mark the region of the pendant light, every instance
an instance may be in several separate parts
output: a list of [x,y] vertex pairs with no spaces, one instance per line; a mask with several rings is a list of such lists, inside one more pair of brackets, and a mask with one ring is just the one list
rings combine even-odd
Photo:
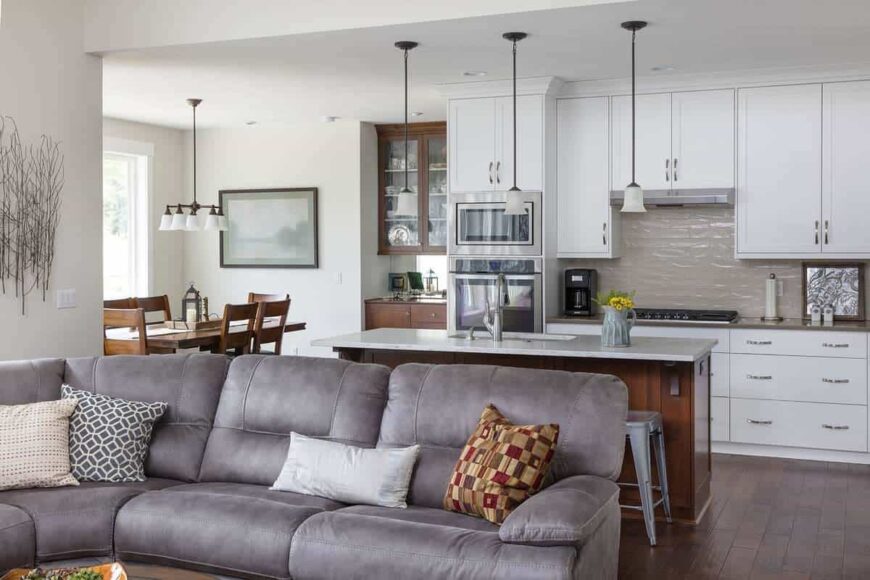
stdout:
[[418,206],[417,195],[408,187],[409,159],[408,152],[409,148],[408,141],[409,93],[408,72],[408,61],[409,51],[418,46],[418,42],[408,41],[400,41],[395,43],[395,47],[403,51],[404,55],[404,174],[404,184],[399,193],[395,215],[402,216],[416,217],[418,214]]
[[632,32],[631,54],[632,72],[631,107],[632,111],[632,179],[630,184],[625,188],[624,193],[623,206],[621,211],[625,213],[645,213],[646,209],[643,202],[643,191],[640,185],[637,184],[635,174],[636,124],[636,73],[635,56],[636,32],[646,27],[648,22],[642,21],[629,21],[621,23],[621,27]]
[[523,215],[527,214],[521,190],[517,186],[517,132],[516,128],[517,124],[517,93],[516,86],[517,78],[516,65],[517,43],[527,37],[527,34],[523,32],[509,32],[503,34],[503,38],[512,43],[512,85],[513,107],[513,185],[506,194],[505,215]]
[[[179,203],[166,206],[161,218],[159,231],[198,231],[202,229],[214,231],[226,231],[228,227],[228,222],[220,205],[200,205],[197,200],[197,164],[196,131],[196,107],[203,101],[200,99],[187,99],[187,103],[191,106],[193,119],[193,201],[189,204]],[[203,227],[196,213],[203,208],[209,208],[210,210]],[[183,209],[189,209],[189,214],[184,213]],[[173,213],[170,208],[176,208]]]

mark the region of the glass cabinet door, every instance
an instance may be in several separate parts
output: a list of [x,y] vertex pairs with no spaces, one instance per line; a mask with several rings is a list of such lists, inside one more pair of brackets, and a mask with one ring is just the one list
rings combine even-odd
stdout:
[[427,147],[428,207],[428,246],[447,246],[447,218],[448,214],[447,195],[447,142],[445,136],[427,137],[426,143]]
[[384,189],[381,193],[385,199],[384,232],[384,244],[388,247],[420,246],[418,189],[419,181],[418,158],[418,140],[409,138],[407,166],[408,186],[412,193],[399,193],[405,185],[405,139],[391,139],[382,144],[385,148]]

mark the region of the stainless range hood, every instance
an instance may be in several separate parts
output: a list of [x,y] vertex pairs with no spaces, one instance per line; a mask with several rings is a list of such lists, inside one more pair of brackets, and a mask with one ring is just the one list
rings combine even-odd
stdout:
[[[734,207],[735,192],[734,188],[712,188],[710,189],[687,189],[665,190],[644,190],[644,205],[648,207],[671,207],[696,206]],[[611,190],[610,195],[610,205],[615,206],[623,206],[624,190]]]

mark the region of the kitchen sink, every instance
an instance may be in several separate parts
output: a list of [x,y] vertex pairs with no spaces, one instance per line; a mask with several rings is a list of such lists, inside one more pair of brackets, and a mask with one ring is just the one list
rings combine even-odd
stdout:
[[[502,342],[522,342],[547,341],[562,342],[576,339],[577,337],[573,335],[566,335],[535,333],[520,333],[512,335],[505,335]],[[491,336],[485,331],[475,331],[474,340],[492,341]],[[467,333],[449,335],[449,338],[458,339],[468,339]]]

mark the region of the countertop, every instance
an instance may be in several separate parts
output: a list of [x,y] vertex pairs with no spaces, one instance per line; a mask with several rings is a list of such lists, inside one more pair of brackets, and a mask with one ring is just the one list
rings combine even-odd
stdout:
[[474,341],[449,335],[445,330],[426,330],[383,328],[311,341],[312,346],[357,349],[439,352],[458,352],[530,356],[643,360],[674,362],[696,362],[709,354],[718,341],[702,339],[654,338],[637,337],[632,339],[632,345],[624,348],[602,348],[599,336],[578,336],[565,340],[546,340],[530,338],[506,338],[500,343],[495,343],[484,333],[479,333]]
[[376,297],[374,298],[369,298],[364,300],[365,303],[370,304],[416,304],[439,305],[447,305],[447,298],[429,297],[418,297],[399,299],[395,299],[391,297]]
[[[681,327],[689,328],[696,327],[703,327],[725,329],[768,329],[791,330],[836,331],[870,332],[870,321],[855,322],[851,321],[840,321],[831,326],[812,326],[808,321],[795,318],[785,319],[778,322],[771,322],[763,321],[759,318],[741,317],[734,322],[725,324],[708,322],[678,322],[647,320],[637,320],[637,326],[646,326]],[[603,320],[602,314],[590,317],[555,317],[547,319],[547,324],[601,324]]]

